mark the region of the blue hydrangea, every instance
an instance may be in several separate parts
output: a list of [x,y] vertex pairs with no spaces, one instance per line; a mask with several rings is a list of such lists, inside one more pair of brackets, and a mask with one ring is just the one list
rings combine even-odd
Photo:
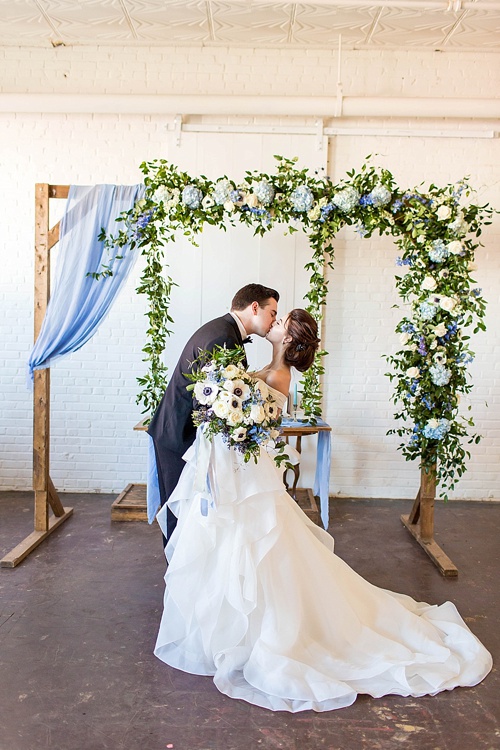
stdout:
[[478,287],[477,288],[473,288],[471,291],[471,294],[476,297],[478,297],[481,295],[482,289]]
[[360,198],[358,191],[354,188],[349,186],[339,192],[333,197],[332,201],[342,212],[347,213],[353,210],[358,205]]
[[261,180],[255,185],[254,192],[260,202],[264,205],[269,205],[273,201],[275,194],[275,189],[269,182],[265,180]]
[[361,237],[365,237],[367,235],[368,231],[362,223],[358,223],[360,224],[357,224],[355,230],[357,234]]
[[213,194],[214,201],[218,205],[222,205],[226,203],[230,199],[230,195],[233,187],[231,183],[228,179],[223,178],[223,179],[218,180],[214,187]]
[[384,185],[380,184],[375,186],[369,195],[372,205],[376,207],[387,205],[391,201],[392,195],[391,193]]
[[432,246],[428,253],[430,260],[436,263],[440,263],[447,259],[449,255],[449,252],[445,244],[442,239],[438,239],[433,241]]
[[443,418],[439,420],[429,420],[422,430],[424,436],[428,439],[442,440],[447,433],[449,432],[450,428],[450,424],[449,420]]
[[364,196],[363,194],[359,200],[359,205],[364,206],[369,206],[373,205],[373,200],[370,194],[365,194]]
[[399,199],[398,199],[392,204],[391,209],[392,213],[396,213],[400,210],[403,205],[403,202]]
[[444,366],[436,364],[429,368],[429,372],[433,383],[438,386],[443,386],[448,384],[451,378],[451,371]]
[[437,312],[437,308],[433,305],[428,302],[424,302],[420,304],[419,309],[420,316],[424,321],[428,321],[432,320],[435,316]]
[[188,208],[195,209],[199,208],[201,201],[203,197],[202,191],[194,185],[188,185],[183,189],[182,194],[182,201]]
[[295,188],[290,197],[290,200],[294,210],[298,212],[306,212],[310,210],[314,201],[314,196],[310,188],[305,183]]

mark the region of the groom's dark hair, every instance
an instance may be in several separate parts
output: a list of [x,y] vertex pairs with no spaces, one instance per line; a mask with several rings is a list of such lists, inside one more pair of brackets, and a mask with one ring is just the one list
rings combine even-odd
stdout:
[[278,303],[279,299],[279,293],[275,290],[259,284],[252,283],[245,286],[238,291],[233,298],[231,305],[231,310],[243,310],[255,301],[258,302],[259,306],[263,307],[265,302],[271,298],[274,298]]

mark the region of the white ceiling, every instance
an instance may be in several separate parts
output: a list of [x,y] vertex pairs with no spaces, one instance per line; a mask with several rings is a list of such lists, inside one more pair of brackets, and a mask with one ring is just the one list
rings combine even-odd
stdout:
[[0,46],[117,45],[171,45],[300,48],[309,47],[338,48],[340,34],[343,49],[421,49],[465,51],[500,51],[500,0],[371,0],[316,0],[310,3],[274,2],[262,0],[0,0]]

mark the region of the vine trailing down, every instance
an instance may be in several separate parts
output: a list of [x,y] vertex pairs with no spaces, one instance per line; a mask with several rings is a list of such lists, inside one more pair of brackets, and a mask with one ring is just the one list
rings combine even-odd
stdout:
[[[205,223],[224,229],[238,221],[252,227],[255,235],[263,235],[278,222],[287,226],[285,232],[306,231],[311,249],[311,260],[304,266],[310,275],[310,288],[305,296],[308,311],[320,322],[329,286],[324,274],[325,266],[333,268],[333,239],[343,225],[353,225],[361,237],[370,237],[374,231],[392,235],[400,253],[397,262],[396,286],[407,312],[395,329],[400,335],[401,349],[386,358],[392,369],[387,375],[395,385],[393,396],[401,426],[388,432],[404,438],[399,447],[407,460],[419,459],[422,469],[435,471],[444,496],[466,470],[466,458],[471,456],[462,444],[480,441],[480,435],[470,434],[474,419],[459,412],[460,394],[468,394],[472,387],[466,367],[474,358],[465,329],[484,330],[485,301],[473,277],[474,257],[483,225],[490,224],[494,209],[465,200],[473,193],[467,179],[441,188],[431,184],[427,190],[399,190],[390,171],[370,166],[368,157],[360,172],[350,171],[338,185],[328,178],[296,167],[297,160],[278,156],[275,175],[247,171],[241,183],[224,176],[214,181],[202,176],[194,178],[163,159],[142,163],[146,195],[116,220],[124,225],[116,235],[99,236],[108,246],[118,246],[128,253],[139,247],[147,262],[137,291],[148,296],[148,339],[143,351],[150,370],[138,380],[142,389],[138,397],[146,412],[154,411],[165,389],[167,372],[162,360],[172,318],[169,314],[170,294],[175,281],[163,275],[165,246],[180,230],[194,244]],[[302,404],[306,416],[313,420],[321,414],[321,381],[325,351],[318,351],[314,364],[302,380]],[[97,277],[112,274],[112,268],[105,265]]]

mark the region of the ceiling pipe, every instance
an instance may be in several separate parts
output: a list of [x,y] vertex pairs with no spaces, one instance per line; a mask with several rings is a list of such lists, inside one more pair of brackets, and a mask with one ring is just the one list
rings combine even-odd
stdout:
[[396,97],[342,97],[340,107],[338,97],[250,96],[188,96],[108,94],[72,94],[2,93],[0,97],[0,112],[23,113],[108,114],[157,114],[174,115],[181,113],[186,115],[313,116],[329,118],[340,117],[402,117],[425,118],[495,119],[500,119],[500,99],[479,99]]

